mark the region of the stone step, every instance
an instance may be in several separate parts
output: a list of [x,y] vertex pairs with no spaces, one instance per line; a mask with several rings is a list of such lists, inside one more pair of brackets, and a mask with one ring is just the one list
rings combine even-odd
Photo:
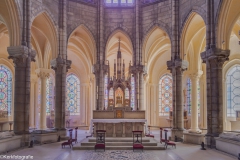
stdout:
[[[131,142],[106,142],[106,144],[105,142],[106,146],[131,146],[134,144]],[[93,142],[83,142],[82,141],[81,146],[93,146],[97,143]],[[157,146],[157,143],[155,142],[149,142],[147,143],[145,142],[141,143],[145,146]]]
[[[133,138],[126,138],[118,137],[112,138],[113,137],[109,138],[105,138],[105,142],[133,142]],[[154,138],[145,137],[143,139],[142,137],[142,142],[150,142],[151,138],[152,139]],[[87,141],[92,142],[96,142],[96,138],[95,137],[91,137],[87,139],[89,140]]]
[[[106,146],[105,150],[131,150],[133,149],[132,146]],[[76,145],[71,149],[76,150],[94,150],[94,146],[84,146]],[[144,150],[165,150],[165,147],[163,146],[144,146]]]

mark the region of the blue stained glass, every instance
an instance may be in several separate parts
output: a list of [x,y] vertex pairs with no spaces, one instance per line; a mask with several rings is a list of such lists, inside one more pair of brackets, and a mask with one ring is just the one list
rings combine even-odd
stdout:
[[186,96],[187,100],[186,104],[187,108],[188,114],[191,114],[191,93],[192,87],[191,80],[189,77],[187,80],[187,98]]
[[78,77],[74,74],[73,75],[72,73],[68,75],[66,79],[66,87],[67,91],[66,100],[66,110],[69,111],[70,111],[70,115],[79,115],[80,113],[80,81]]
[[168,115],[170,110],[172,109],[172,79],[171,75],[167,74],[163,75],[160,79],[159,84],[159,115],[162,116]]
[[107,90],[108,82],[108,75],[105,75],[104,82],[104,105],[106,109],[108,106],[108,88]]
[[52,104],[53,98],[53,93],[54,95],[53,90],[53,78],[51,76],[47,79],[46,86],[46,113],[49,114],[50,114],[50,113],[53,108]]
[[10,70],[6,67],[4,65],[0,65],[0,110],[3,111],[7,112],[8,116],[12,115],[11,114],[12,98],[12,74]]
[[135,81],[133,75],[131,78],[131,108],[134,108],[135,102]]

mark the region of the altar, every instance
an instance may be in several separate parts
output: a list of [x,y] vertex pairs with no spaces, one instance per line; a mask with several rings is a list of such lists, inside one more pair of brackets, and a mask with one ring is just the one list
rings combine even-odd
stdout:
[[[145,111],[123,111],[122,116],[121,118],[117,118],[118,114],[117,110],[116,112],[110,111],[93,111],[93,119],[91,120],[90,129],[90,133],[93,133],[94,137],[96,134],[96,130],[106,130],[106,137],[132,137],[132,131],[136,130],[140,131],[144,131],[143,132],[144,135],[147,131],[147,121],[145,118]],[[94,125],[94,130],[93,128]]]

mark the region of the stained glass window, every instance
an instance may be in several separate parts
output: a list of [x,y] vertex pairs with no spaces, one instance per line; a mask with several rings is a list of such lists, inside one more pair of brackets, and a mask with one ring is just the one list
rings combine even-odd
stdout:
[[108,106],[108,88],[107,90],[108,82],[108,75],[105,75],[104,82],[104,105],[106,109]]
[[7,114],[5,115],[11,116],[12,97],[12,74],[10,70],[6,67],[4,65],[0,65],[0,110],[5,112]]
[[131,78],[131,108],[134,108],[135,102],[135,81],[133,75]]
[[50,113],[53,108],[53,104],[52,106],[53,102],[53,78],[51,76],[47,79],[46,86],[46,113],[49,114],[50,114]]
[[41,81],[42,80],[38,79],[38,112],[40,115],[41,101]]
[[109,95],[109,99],[113,99],[114,95],[113,97],[113,88],[110,88]]
[[[189,77],[187,80],[187,93],[186,97],[187,101],[186,103],[188,114],[191,114],[192,100],[192,85],[191,80]],[[198,109],[198,114],[200,114],[200,89],[199,80],[197,83],[197,95],[198,107],[197,105]]]
[[240,65],[236,65],[229,70],[227,74],[227,81],[226,79],[227,85],[227,117],[236,117],[236,110],[240,110]]
[[159,84],[159,115],[162,116],[169,115],[169,111],[173,110],[172,109],[172,76],[168,74],[163,75],[160,79]]
[[192,104],[191,100],[192,88],[191,80],[189,77],[187,80],[187,93],[186,97],[187,95],[186,100],[187,100],[186,103],[188,114],[191,114],[191,102]]
[[113,1],[111,0],[106,0],[106,3],[111,3]]
[[129,89],[127,87],[125,90],[125,99],[129,99]]
[[70,111],[70,115],[79,115],[80,113],[80,81],[78,77],[74,74],[73,75],[72,73],[68,75],[66,79],[66,87],[67,91],[66,100],[66,110],[69,111]]

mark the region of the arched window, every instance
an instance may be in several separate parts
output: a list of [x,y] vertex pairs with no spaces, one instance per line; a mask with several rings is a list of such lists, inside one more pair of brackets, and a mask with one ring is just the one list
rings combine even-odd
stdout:
[[131,78],[131,108],[134,108],[135,100],[135,80],[133,76]]
[[69,111],[70,111],[70,115],[79,115],[80,113],[80,81],[78,77],[74,74],[73,75],[72,73],[68,75],[66,79],[66,88],[67,92],[66,99],[66,110]]
[[[189,77],[187,80],[187,88],[186,101],[187,99],[186,104],[186,108],[188,112],[188,114],[191,114],[191,110],[192,104],[191,106],[192,100],[192,85],[191,80]],[[197,95],[198,107],[197,105],[198,109],[198,114],[200,114],[200,89],[199,80],[197,83],[197,88],[198,86],[197,90],[198,94]]]
[[49,114],[50,114],[50,113],[53,108],[53,94],[54,96],[53,89],[53,78],[51,76],[47,79],[46,86],[46,113]]
[[108,106],[108,88],[107,90],[108,82],[108,75],[105,75],[104,80],[104,105],[106,109]]
[[240,110],[240,65],[238,65],[233,67],[228,71],[227,76],[227,81],[226,79],[227,85],[227,117],[236,117],[236,110]]
[[2,111],[6,113],[5,116],[11,116],[12,97],[12,74],[10,70],[6,67],[4,65],[0,65],[0,111]]
[[127,87],[125,90],[125,99],[129,99],[129,89]]
[[188,108],[186,108],[188,112],[188,114],[191,114],[191,95],[192,87],[191,80],[189,77],[187,80],[187,87],[186,102],[186,107]]
[[159,84],[159,116],[169,115],[169,111],[172,110],[172,76],[168,74],[163,75],[160,79]]

